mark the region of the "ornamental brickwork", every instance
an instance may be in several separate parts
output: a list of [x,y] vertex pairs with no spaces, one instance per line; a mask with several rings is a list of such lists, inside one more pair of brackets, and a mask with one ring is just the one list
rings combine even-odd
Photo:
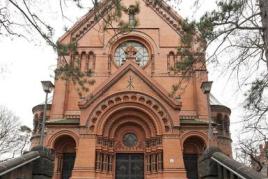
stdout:
[[[93,77],[87,77],[96,82],[87,90],[77,92],[77,84],[59,79],[55,81],[55,88],[52,101],[47,112],[45,145],[54,151],[55,155],[54,179],[69,178],[75,179],[84,178],[118,179],[123,178],[148,179],[177,178],[184,179],[188,178],[195,179],[198,175],[197,162],[199,157],[208,146],[218,146],[226,154],[231,156],[231,141],[229,129],[230,122],[229,117],[231,112],[229,108],[219,104],[209,104],[206,96],[200,88],[201,84],[208,79],[205,63],[205,56],[200,50],[202,44],[195,44],[190,48],[199,54],[198,59],[192,67],[191,72],[186,74],[174,69],[177,63],[183,60],[184,56],[178,52],[177,47],[181,45],[182,28],[180,24],[183,20],[173,9],[161,1],[155,3],[149,0],[138,0],[140,11],[134,15],[139,21],[138,26],[128,32],[121,33],[116,24],[102,31],[104,22],[102,18],[115,8],[112,1],[105,0],[95,9],[90,11],[84,16],[65,34],[58,41],[63,44],[77,43],[76,53],[63,55],[58,57],[58,68],[65,63],[78,65],[82,72],[91,72]],[[33,108],[34,118],[34,132],[32,138],[32,146],[37,146],[40,136],[39,119],[42,112],[42,105]],[[211,114],[213,133],[212,139],[208,141],[209,114]],[[137,0],[122,0],[121,2],[127,7],[135,4]],[[129,19],[127,14],[123,14],[121,19]]]

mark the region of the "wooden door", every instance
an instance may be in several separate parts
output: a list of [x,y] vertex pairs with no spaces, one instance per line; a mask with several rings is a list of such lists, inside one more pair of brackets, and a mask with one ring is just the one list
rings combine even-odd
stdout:
[[144,179],[144,155],[142,154],[117,154],[116,157],[116,179]]
[[75,160],[75,153],[64,153],[63,156],[62,174],[62,179],[69,179],[71,176]]
[[198,179],[198,155],[196,154],[184,154],[183,159],[184,157],[184,162],[187,173],[187,175],[188,179]]

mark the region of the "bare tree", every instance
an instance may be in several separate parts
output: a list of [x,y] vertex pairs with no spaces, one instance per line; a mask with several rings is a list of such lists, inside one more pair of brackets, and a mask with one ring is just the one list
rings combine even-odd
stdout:
[[18,118],[9,110],[2,106],[0,106],[0,157],[1,155],[0,161],[2,161],[15,156],[23,153],[29,146],[30,138],[31,134],[31,130],[29,127],[25,126],[21,126]]
[[244,136],[240,138],[236,149],[239,149],[239,153],[238,157],[242,155],[242,157],[246,163],[245,159],[254,163],[255,167],[257,165],[256,169],[260,171],[262,168],[262,164],[259,160],[259,154],[258,149],[259,145],[267,141],[268,133],[268,125],[267,121],[268,103],[267,99],[268,77],[268,0],[221,0],[217,2],[217,8],[211,12],[207,12],[196,24],[196,26],[207,41],[209,47],[212,52],[208,59],[217,62],[224,61],[220,58],[229,58],[225,59],[229,75],[236,75],[240,90],[245,92],[244,110],[245,114],[243,119],[241,120],[241,124],[243,127],[241,134]]

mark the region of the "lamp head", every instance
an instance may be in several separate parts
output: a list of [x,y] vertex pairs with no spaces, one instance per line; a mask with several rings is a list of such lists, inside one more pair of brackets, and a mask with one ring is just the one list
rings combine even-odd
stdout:
[[201,88],[204,94],[209,94],[211,90],[212,84],[214,82],[210,81],[204,81],[203,83],[202,81]]
[[41,81],[43,89],[45,93],[51,93],[54,88],[54,86],[52,82],[50,81]]

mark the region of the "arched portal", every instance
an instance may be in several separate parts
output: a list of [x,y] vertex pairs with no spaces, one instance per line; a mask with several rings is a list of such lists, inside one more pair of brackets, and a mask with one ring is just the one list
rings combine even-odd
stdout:
[[55,163],[54,172],[56,177],[54,178],[59,179],[69,179],[71,176],[75,160],[76,154],[76,144],[75,140],[71,137],[67,135],[63,135],[56,138],[56,139],[53,146],[53,150],[55,151]]
[[183,157],[188,179],[198,179],[198,159],[201,155],[205,149],[206,147],[205,143],[201,137],[195,136],[190,136],[184,141],[183,146]]
[[96,155],[96,171],[104,173],[109,173],[113,175],[115,179],[126,178],[137,178],[142,179],[147,175],[156,174],[163,170],[162,134],[164,126],[159,121],[157,125],[157,115],[153,115],[152,111],[144,110],[133,103],[126,105],[123,107],[119,105],[107,111],[103,114],[102,119],[96,122],[96,131],[98,135]]

